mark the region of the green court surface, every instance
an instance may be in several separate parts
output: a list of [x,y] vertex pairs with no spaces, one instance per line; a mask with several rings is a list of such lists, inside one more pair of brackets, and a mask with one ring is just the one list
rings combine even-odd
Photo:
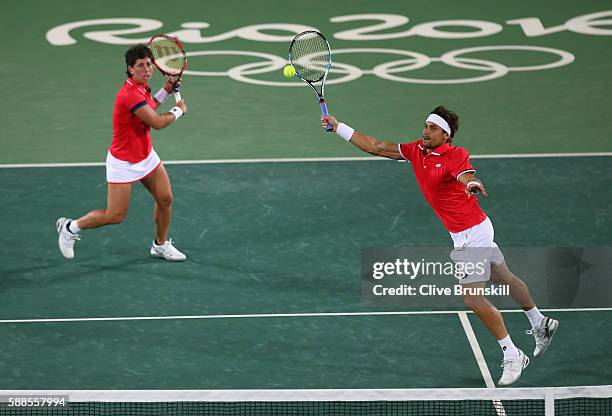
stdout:
[[[482,0],[459,4],[449,0],[437,3],[435,13],[429,0],[406,2],[385,0],[381,2],[335,1],[332,8],[327,1],[288,4],[279,0],[262,0],[248,7],[246,13],[237,15],[233,10],[246,7],[239,0],[230,0],[217,5],[194,0],[185,0],[173,13],[162,12],[164,2],[130,3],[115,0],[92,4],[68,0],[50,6],[41,0],[9,1],[0,17],[0,34],[14,40],[0,47],[12,59],[0,65],[0,88],[13,91],[11,99],[3,102],[0,163],[102,161],[111,136],[111,117],[114,97],[125,79],[123,54],[128,44],[146,39],[157,30],[140,30],[133,24],[105,24],[76,28],[68,32],[75,44],[51,44],[47,39],[49,30],[70,23],[96,19],[124,18],[153,20],[162,25],[157,31],[176,32],[186,23],[206,23],[211,26],[200,31],[207,42],[184,42],[189,53],[220,51],[215,55],[193,55],[188,62],[190,72],[226,73],[238,65],[261,64],[260,71],[267,70],[270,58],[243,54],[269,54],[285,61],[291,32],[261,29],[274,41],[262,41],[251,33],[253,26],[268,24],[294,24],[318,28],[329,37],[337,72],[329,80],[345,76],[347,64],[367,72],[378,65],[402,60],[394,68],[411,63],[405,51],[420,53],[434,59],[447,52],[476,47],[491,47],[495,49],[460,53],[453,67],[435,61],[417,70],[389,73],[398,77],[450,81],[507,73],[489,81],[448,84],[425,84],[387,80],[366,72],[356,80],[327,86],[329,111],[361,130],[400,140],[417,136],[427,113],[441,103],[457,111],[463,119],[457,141],[468,146],[473,153],[611,151],[605,109],[610,107],[609,93],[612,50],[609,46],[611,31],[604,17],[585,18],[590,24],[563,26],[571,19],[611,9],[609,3],[597,1],[546,0],[518,6],[511,2],[491,4]],[[156,146],[167,160],[358,155],[358,150],[344,148],[341,142],[320,134],[317,101],[309,87],[265,86],[232,79],[227,75],[204,76],[186,74],[182,91],[192,113],[175,126],[155,135]],[[366,14],[395,15],[385,28],[371,29],[383,20],[330,21],[335,17]],[[118,35],[120,44],[91,40],[91,33],[134,29],[138,33]],[[288,85],[301,82],[285,80],[280,69],[243,77]],[[506,21],[537,17],[547,31],[527,34],[520,26]],[[450,19],[485,22],[485,29],[451,25],[430,27],[432,23]],[[570,53],[575,61],[548,69],[547,65],[562,62],[558,53]],[[499,46],[550,48],[555,51],[498,49]],[[348,30],[364,32],[360,35],[341,35]],[[375,35],[390,38],[378,40],[367,38]],[[457,38],[461,32],[477,33]],[[366,48],[367,52],[346,52]]]
[[[4,388],[146,388],[332,388],[485,387],[457,315],[368,316],[377,309],[360,301],[360,249],[364,246],[449,246],[450,240],[419,194],[407,163],[374,160],[366,161],[168,165],[176,199],[173,237],[190,258],[186,263],[172,264],[147,257],[151,238],[150,197],[136,186],[130,213],[124,224],[84,233],[75,261],[67,261],[58,254],[54,220],[59,215],[74,216],[104,202],[104,173],[101,167],[0,169],[1,182],[8,184],[1,228],[12,243],[2,254],[2,299],[3,319],[189,316],[318,313],[366,313],[358,316],[260,317],[155,320],[147,321],[2,323]],[[609,234],[610,196],[597,191],[606,187],[612,169],[608,157],[484,159],[474,161],[491,192],[482,204],[497,226],[497,240],[502,246],[605,245]],[[535,362],[518,385],[527,386],[607,384],[612,362],[607,354],[598,353],[607,341],[601,330],[610,323],[610,312],[559,312],[563,325],[557,353]],[[471,317],[494,376],[499,358],[497,345]],[[532,338],[521,334],[529,325],[522,315],[506,314],[517,343],[527,350],[531,348]],[[565,203],[568,183],[573,185],[572,197],[581,201],[580,207]],[[528,171],[530,182],[524,186],[518,184]],[[579,360],[567,355],[581,348]],[[453,377],[444,376],[451,366]],[[597,370],[587,363],[597,361]]]
[[[247,3],[231,0],[217,4],[188,0],[169,11],[166,2],[49,2],[28,0],[7,2],[0,17],[1,55],[11,57],[0,64],[2,128],[0,132],[0,395],[2,390],[95,389],[404,389],[493,387],[481,368],[461,311],[437,309],[428,312],[373,305],[362,301],[360,260],[363,247],[449,247],[452,241],[423,198],[407,162],[347,159],[365,154],[320,128],[318,104],[310,88],[282,77],[290,38],[301,29],[317,28],[327,35],[334,53],[334,66],[326,91],[330,112],[356,129],[399,143],[415,140],[428,113],[441,103],[460,114],[462,124],[453,142],[468,149],[490,196],[479,201],[494,223],[496,240],[501,247],[610,247],[612,243],[612,144],[609,131],[612,16],[611,2],[585,1],[496,2],[352,1],[293,3],[270,0]],[[76,217],[106,204],[105,157],[112,133],[112,111],[115,95],[125,80],[123,51],[161,31],[179,36],[190,56],[182,91],[190,111],[174,125],[153,133],[153,142],[171,177],[175,199],[171,236],[189,260],[175,265],[148,256],[153,233],[152,200],[144,188],[135,184],[128,218],[122,224],[84,232],[71,262],[58,253],[55,221],[60,216]],[[562,322],[555,343],[542,359],[533,359],[516,387],[539,387],[612,385],[612,355],[608,353],[611,308],[576,309],[569,306],[548,312]],[[497,343],[473,314],[466,314],[493,381],[499,377],[501,356]],[[503,312],[514,342],[531,355],[534,339],[522,333],[530,326],[523,313]]]

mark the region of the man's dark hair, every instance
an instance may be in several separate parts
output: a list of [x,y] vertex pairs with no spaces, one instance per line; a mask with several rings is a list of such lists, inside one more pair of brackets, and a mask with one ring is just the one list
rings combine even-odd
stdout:
[[459,118],[457,114],[447,109],[443,106],[438,106],[430,113],[436,114],[444,119],[449,125],[451,129],[451,135],[450,133],[451,140],[454,136],[459,127]]
[[[126,68],[129,66],[134,66],[138,59],[143,59],[149,57],[153,61],[154,59],[151,51],[146,44],[139,44],[132,47],[125,52],[125,56]],[[131,78],[131,73],[126,69],[127,76]]]

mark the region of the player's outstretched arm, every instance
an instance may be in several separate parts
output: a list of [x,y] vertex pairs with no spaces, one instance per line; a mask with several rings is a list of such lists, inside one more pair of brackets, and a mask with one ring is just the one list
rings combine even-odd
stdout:
[[159,114],[148,105],[144,105],[136,110],[134,113],[139,119],[149,126],[157,130],[163,129],[171,124],[187,112],[187,106],[183,100],[181,100],[168,112]]
[[344,140],[348,141],[363,151],[378,156],[398,160],[404,160],[403,156],[400,154],[398,144],[387,141],[378,140],[376,138],[354,130],[346,125],[337,121],[337,119],[332,115],[321,117],[321,123],[324,130],[326,130],[328,123],[332,125],[332,131],[341,136]]

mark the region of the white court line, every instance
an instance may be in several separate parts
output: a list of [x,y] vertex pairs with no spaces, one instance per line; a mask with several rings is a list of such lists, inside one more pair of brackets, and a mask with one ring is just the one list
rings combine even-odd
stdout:
[[[315,157],[311,158],[272,158],[250,159],[216,159],[194,160],[184,160],[164,161],[164,163],[169,165],[188,164],[229,164],[252,163],[275,163],[308,162],[329,162],[389,160],[389,159],[378,157]],[[471,155],[471,159],[494,159],[517,158],[547,158],[570,157],[608,157],[612,156],[612,152],[584,152],[580,153],[552,153],[498,154]],[[76,162],[74,163],[33,163],[11,164],[0,164],[0,169],[7,168],[43,168],[66,167],[76,167],[105,166],[105,162]]]
[[487,388],[494,389],[495,387],[493,380],[476,337],[466,312],[461,310],[458,315],[471,347],[484,380]]
[[[466,312],[458,312],[458,315],[465,332],[483,378],[488,389],[495,389],[495,385],[483,354]],[[505,408],[500,400],[493,400],[492,403],[495,410],[498,416],[506,416]]]
[[[0,324],[5,323],[32,323],[75,322],[110,321],[135,321],[158,320],[195,320],[210,319],[267,318],[306,317],[363,316],[393,316],[416,315],[452,315],[462,313],[474,313],[471,311],[456,311],[383,311],[361,312],[332,312],[310,313],[256,314],[238,314],[194,315],[156,316],[110,317],[63,318],[9,319],[4,319],[0,320]],[[571,308],[569,309],[539,309],[543,312],[582,312],[605,311],[612,311],[612,308]],[[522,313],[522,310],[499,310],[503,313]]]

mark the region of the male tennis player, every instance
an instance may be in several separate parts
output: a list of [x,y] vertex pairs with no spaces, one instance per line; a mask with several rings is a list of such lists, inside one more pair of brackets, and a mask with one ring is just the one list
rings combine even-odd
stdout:
[[127,69],[127,80],[117,94],[113,114],[113,138],[106,158],[107,194],[107,208],[94,210],[77,220],[62,217],[57,220],[56,225],[59,236],[59,249],[64,257],[70,259],[74,258],[74,248],[75,240],[80,240],[79,231],[122,222],[126,217],[130,201],[132,183],[141,182],[154,198],[154,219],[156,226],[155,237],[150,250],[150,255],[170,261],[184,261],[187,257],[172,245],[172,241],[168,239],[168,232],[171,219],[173,197],[169,177],[165,168],[152,146],[150,131],[151,127],[157,130],[165,128],[180,118],[187,110],[186,104],[181,100],[168,112],[159,114],[154,110],[168,98],[173,89],[174,81],[169,77],[164,86],[152,97],[150,93],[149,82],[153,74],[153,55],[146,45],[140,44],[127,50],[125,54]]
[[[474,194],[479,193],[487,195],[483,183],[474,176],[475,170],[470,163],[468,151],[451,143],[459,125],[458,116],[440,105],[428,115],[422,131],[422,138],[415,142],[399,144],[383,141],[357,131],[343,123],[339,123],[333,115],[321,117],[322,128],[326,128],[329,121],[337,134],[360,149],[371,154],[397,160],[405,159],[411,163],[415,176],[424,196],[449,232],[455,246],[450,258],[456,263],[475,264],[484,260],[492,266],[479,273],[466,274],[460,281],[464,289],[483,288],[488,280],[501,285],[508,285],[512,299],[525,311],[533,329],[527,332],[534,335],[536,346],[534,352],[536,358],[546,351],[558,326],[558,321],[544,316],[535,305],[526,284],[509,270],[502,254],[494,240],[494,231],[491,221],[481,209]],[[498,385],[509,385],[518,380],[529,361],[528,357],[514,345],[506,329],[502,316],[496,307],[481,294],[465,292],[464,302],[471,308],[497,340],[503,352],[503,372]]]

